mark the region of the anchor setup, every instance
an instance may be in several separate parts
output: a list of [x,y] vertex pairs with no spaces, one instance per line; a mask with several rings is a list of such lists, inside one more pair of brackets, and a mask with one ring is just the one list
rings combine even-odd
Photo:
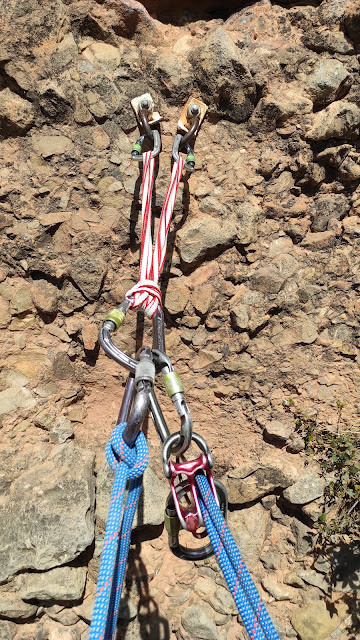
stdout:
[[[172,151],[173,166],[153,248],[151,225],[151,208],[155,161],[161,150],[160,124],[161,117],[155,109],[151,94],[144,94],[131,101],[141,133],[131,151],[132,160],[142,162],[142,226],[139,280],[124,296],[124,301],[107,315],[100,331],[100,343],[107,354],[129,372],[117,424],[106,447],[107,459],[115,474],[114,483],[105,535],[92,622],[90,629],[90,640],[112,640],[115,636],[121,593],[123,587],[133,519],[142,487],[142,477],[148,463],[148,447],[141,427],[149,412],[162,444],[162,461],[164,473],[170,484],[170,491],[165,507],[165,524],[171,551],[185,560],[199,560],[215,554],[251,640],[278,640],[278,635],[241,557],[226,522],[228,500],[225,486],[212,476],[213,459],[208,445],[203,437],[193,431],[191,415],[185,398],[183,384],[166,351],[163,313],[159,280],[165,259],[168,234],[179,184],[184,169],[190,173],[195,167],[194,142],[208,107],[196,98],[191,97],[185,106],[179,120]],[[133,359],[114,344],[112,336],[124,323],[130,310],[140,308],[152,320],[152,346],[143,346]],[[178,413],[180,428],[175,434],[170,432],[155,392],[155,380],[158,373],[162,374],[164,386]],[[179,536],[181,529],[199,539],[209,536],[210,542],[200,549],[180,545]],[[185,454],[193,442],[200,451],[198,457],[186,461]],[[153,148],[144,152],[145,144]]]

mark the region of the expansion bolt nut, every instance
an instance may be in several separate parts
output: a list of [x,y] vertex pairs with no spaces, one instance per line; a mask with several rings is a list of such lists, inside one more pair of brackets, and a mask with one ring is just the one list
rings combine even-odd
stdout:
[[188,108],[188,114],[192,117],[196,117],[200,115],[200,109],[199,105],[195,104],[196,103],[191,103]]

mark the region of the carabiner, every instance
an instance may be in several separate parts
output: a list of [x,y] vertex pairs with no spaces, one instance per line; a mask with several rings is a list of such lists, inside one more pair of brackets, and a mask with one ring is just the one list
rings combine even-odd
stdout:
[[195,158],[193,150],[188,142],[183,142],[184,136],[180,133],[175,135],[172,151],[172,156],[175,162],[179,162],[179,154],[180,148],[184,146],[187,154],[185,164],[184,166],[187,171],[192,172],[195,167]]
[[193,149],[188,142],[195,136],[200,125],[201,110],[199,105],[194,102],[190,102],[186,111],[186,119],[188,123],[192,123],[187,131],[185,127],[186,133],[184,134],[178,133],[175,137],[172,151],[172,155],[174,162],[178,162],[180,149],[184,147],[187,154],[185,164],[185,169],[191,173],[195,167],[195,158]]
[[[143,134],[136,142],[133,147],[131,153],[131,159],[140,162],[144,161],[143,160],[142,145],[147,135]],[[161,150],[161,141],[160,134],[158,130],[151,130],[153,135],[153,149],[151,155],[152,159],[158,156]]]
[[[136,370],[139,361],[129,356],[117,347],[113,342],[111,338],[112,333],[118,330],[125,320],[126,314],[130,307],[132,302],[130,298],[126,298],[119,307],[114,309],[107,315],[103,324],[99,332],[99,340],[102,347],[108,356],[115,360],[119,364],[129,371],[130,375],[127,382],[126,389],[119,415],[119,422],[127,421],[135,389],[135,382],[134,377]],[[162,442],[166,440],[169,435],[169,431],[166,422],[155,394],[154,388],[150,390],[149,397],[149,406],[151,415]]]
[[155,367],[152,358],[151,348],[147,347],[141,349],[139,361],[136,367],[135,376],[135,383],[136,393],[132,409],[127,418],[127,424],[122,437],[128,446],[133,447],[149,408],[150,397],[150,393],[153,388],[155,380]]
[[153,356],[155,365],[157,372],[161,370],[163,374],[163,380],[167,393],[174,403],[181,421],[180,433],[174,434],[175,440],[172,440],[172,453],[180,456],[187,450],[190,445],[192,438],[192,421],[190,411],[185,399],[184,390],[179,374],[176,373],[169,357],[163,352],[157,349],[153,349]]
[[147,98],[143,98],[139,105],[137,113],[138,121],[144,132],[138,139],[134,145],[131,152],[131,158],[142,163],[143,157],[142,146],[144,141],[146,138],[153,143],[153,150],[151,156],[153,159],[161,152],[161,140],[159,131],[156,129],[151,129],[147,116],[151,107],[151,101]]

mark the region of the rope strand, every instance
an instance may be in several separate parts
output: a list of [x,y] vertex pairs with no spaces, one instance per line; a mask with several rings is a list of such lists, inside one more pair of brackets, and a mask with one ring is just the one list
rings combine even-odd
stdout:
[[152,217],[151,207],[154,177],[155,160],[151,156],[150,151],[143,154],[144,159],[142,183],[142,217],[141,252],[138,283],[126,293],[126,297],[132,297],[131,309],[142,307],[149,317],[153,317],[159,305],[161,306],[161,292],[159,286],[159,279],[164,263],[166,255],[168,234],[175,204],[176,196],[181,178],[185,160],[179,155],[179,161],[173,164],[171,177],[161,212],[154,250],[152,246],[152,235],[151,231]]

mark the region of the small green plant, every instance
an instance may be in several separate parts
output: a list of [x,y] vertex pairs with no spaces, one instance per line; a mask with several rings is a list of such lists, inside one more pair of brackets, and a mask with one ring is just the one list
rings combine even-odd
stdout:
[[[319,424],[316,420],[308,418],[300,413],[296,413],[296,429],[304,439],[306,453],[318,462],[327,481],[325,492],[325,503],[324,512],[320,517],[316,526],[324,542],[333,542],[342,539],[349,541],[359,540],[360,536],[360,434],[355,431],[349,431],[342,433],[332,431],[325,425]],[[345,404],[337,400],[339,415]]]

